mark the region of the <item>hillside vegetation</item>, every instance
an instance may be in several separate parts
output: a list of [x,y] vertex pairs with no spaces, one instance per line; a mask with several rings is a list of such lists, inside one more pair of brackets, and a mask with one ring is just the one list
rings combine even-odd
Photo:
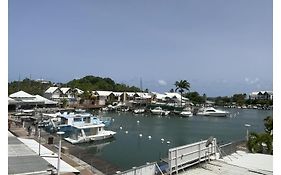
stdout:
[[92,76],[86,76],[80,79],[74,79],[66,83],[59,83],[45,82],[43,83],[39,81],[31,80],[27,78],[21,81],[15,81],[8,83],[8,94],[11,94],[16,92],[20,90],[22,90],[28,93],[33,94],[43,95],[46,90],[50,87],[52,86],[65,87],[78,88],[84,91],[102,90],[111,91],[117,91],[122,92],[127,91],[134,92],[141,91],[140,89],[134,86],[130,86],[123,84],[115,83],[115,81],[109,78],[104,78]]

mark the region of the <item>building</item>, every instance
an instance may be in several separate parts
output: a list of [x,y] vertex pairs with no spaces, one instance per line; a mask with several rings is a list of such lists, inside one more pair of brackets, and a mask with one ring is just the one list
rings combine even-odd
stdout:
[[64,87],[60,88],[60,89],[62,93],[62,95],[63,97],[68,99],[69,100],[76,98],[75,97],[74,92],[71,88],[65,87]]
[[58,102],[53,101],[45,98],[39,95],[32,95],[27,93],[23,91],[18,91],[18,92],[11,94],[8,98],[8,109],[9,111],[13,111],[17,109],[18,108],[27,109],[25,108],[42,107],[53,107],[57,106]]
[[93,95],[91,96],[95,98],[95,104],[98,105],[106,105],[107,102],[111,101],[112,95],[113,92],[111,91],[93,91],[92,93]]
[[249,94],[249,99],[254,100],[273,100],[273,91],[259,91],[257,92],[253,92]]
[[8,109],[26,108],[30,108],[35,107],[40,105],[44,105],[44,101],[41,99],[36,98],[36,96],[29,94],[23,91],[19,91],[9,95],[8,104]]
[[44,93],[44,97],[45,97],[52,100],[59,101],[62,96],[63,96],[63,92],[61,91],[59,87],[49,87]]

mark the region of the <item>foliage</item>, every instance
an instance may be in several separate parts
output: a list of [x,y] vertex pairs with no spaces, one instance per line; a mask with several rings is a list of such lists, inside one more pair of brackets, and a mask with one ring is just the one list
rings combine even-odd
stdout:
[[232,96],[232,100],[231,101],[236,103],[237,105],[241,106],[245,104],[245,100],[247,96],[246,94],[235,94]]
[[189,99],[192,103],[197,104],[201,104],[205,103],[205,99],[204,95],[202,96],[200,96],[198,92],[188,92],[190,93],[186,93],[184,96]]
[[188,83],[187,80],[179,80],[181,81],[176,81],[174,85],[176,86],[175,93],[178,89],[181,94],[181,106],[182,104],[182,95],[184,91],[185,90],[189,91],[190,85],[189,81]]
[[217,97],[214,99],[215,103],[215,105],[222,106],[223,106],[230,103],[231,102],[231,98],[230,98],[226,96],[222,97],[220,96],[218,97]]
[[229,97],[225,96],[223,97],[219,96],[212,99],[215,101],[215,105],[221,106],[228,105],[232,105],[233,103],[239,106],[248,105],[254,105],[269,106],[273,105],[273,100],[261,99],[254,99],[256,100],[251,99],[247,99],[247,95],[245,93],[243,94],[234,94],[233,96]]
[[257,153],[262,153],[273,154],[273,144],[272,146],[273,140],[273,136],[271,133],[271,132],[273,129],[273,118],[269,116],[264,119],[265,131],[264,133],[256,133],[254,132],[250,133],[247,144],[247,146],[250,152]]
[[64,99],[61,99],[61,104],[64,109],[67,105],[68,103],[68,102],[66,98],[62,98]]
[[267,116],[264,120],[265,132],[270,134],[273,130],[273,117],[269,116]]
[[[104,78],[92,76],[86,76],[80,79],[75,79],[65,84],[61,83],[57,83],[56,86],[63,87],[65,87],[78,88],[84,91],[103,90],[117,91],[122,92],[126,91],[131,92],[138,92],[142,91],[138,88],[134,86],[128,86],[124,84],[115,83],[112,79],[108,78]],[[50,87],[55,85],[51,82],[43,82],[32,80],[31,80],[27,78],[22,81],[14,81],[10,83],[8,83],[8,93],[9,95],[18,91],[22,90],[26,92],[34,95],[37,94],[43,96],[44,92]],[[77,91],[73,91],[72,93],[75,97],[78,96]]]
[[8,83],[8,93],[9,95],[13,93],[17,92],[21,90],[34,95],[37,94],[42,96],[45,90],[49,87],[53,85],[51,82],[44,82],[44,83],[26,78],[27,79],[25,79],[21,81],[15,81]]
[[112,79],[108,78],[104,78],[92,76],[86,76],[80,79],[75,79],[71,81],[69,81],[66,85],[72,88],[78,88],[84,91],[104,90],[113,91],[118,91],[122,92],[127,91],[135,92],[137,91],[141,91],[140,89],[134,86],[131,86],[131,87],[124,84],[115,83]]

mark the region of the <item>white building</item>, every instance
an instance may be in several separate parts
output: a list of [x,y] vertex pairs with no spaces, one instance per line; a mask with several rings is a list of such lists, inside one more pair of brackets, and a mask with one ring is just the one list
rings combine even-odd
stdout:
[[99,105],[105,105],[107,101],[108,102],[110,99],[110,95],[114,92],[110,91],[93,91],[92,93],[95,98],[96,96],[96,104]]
[[59,87],[49,87],[44,93],[44,97],[45,97],[52,100],[56,100],[56,101],[60,100],[60,96],[61,98],[63,94]]
[[249,94],[249,99],[254,100],[273,100],[273,91],[256,91],[258,92],[253,92]]
[[74,99],[75,97],[73,92],[71,88],[66,87],[62,87],[61,89],[60,87],[61,93],[62,91],[63,97],[64,97],[68,99]]

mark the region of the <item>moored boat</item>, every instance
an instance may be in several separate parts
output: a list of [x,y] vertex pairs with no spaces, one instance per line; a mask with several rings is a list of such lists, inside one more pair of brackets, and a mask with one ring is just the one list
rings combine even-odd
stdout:
[[156,108],[150,110],[152,114],[157,115],[167,115],[171,112],[170,111],[164,110],[160,107],[156,107]]
[[92,141],[96,141],[106,139],[113,137],[117,133],[113,131],[109,131],[104,129],[105,125],[103,121],[96,117],[91,114],[87,113],[76,114],[72,113],[65,113],[61,115],[59,115],[60,119],[60,125],[58,126],[60,131],[62,131],[66,132],[67,137],[64,139],[73,144],[82,143]]
[[135,109],[133,112],[136,114],[140,114],[145,112],[145,109],[139,108],[140,109]]
[[193,116],[193,114],[191,110],[191,108],[187,107],[188,108],[184,108],[182,112],[180,112],[180,115],[185,117],[189,117]]
[[199,110],[196,115],[201,116],[212,116],[221,117],[225,117],[230,113],[227,111],[219,110],[212,107],[205,107],[207,108],[203,108],[199,109]]

